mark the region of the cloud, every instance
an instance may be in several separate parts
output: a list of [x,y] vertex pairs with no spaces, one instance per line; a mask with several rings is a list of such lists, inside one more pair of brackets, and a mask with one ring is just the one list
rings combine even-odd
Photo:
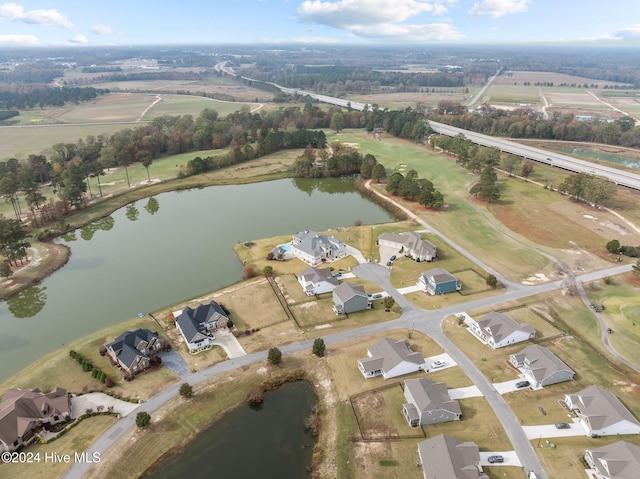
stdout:
[[456,0],[342,0],[335,1],[306,0],[298,7],[297,14],[299,19],[304,22],[326,25],[333,28],[350,31],[352,35],[373,39],[407,41],[405,42],[432,40],[449,40],[458,38],[462,36],[453,26],[445,23],[419,24],[409,24],[405,23],[408,19],[424,14],[439,16],[448,13],[446,4],[455,3]]
[[471,16],[490,16],[493,18],[498,18],[508,14],[521,13],[527,11],[527,7],[531,0],[482,0],[481,2],[475,3],[472,9],[467,14]]
[[340,42],[338,39],[322,37],[310,36],[301,36],[303,37],[285,38],[263,38],[259,41],[262,43],[269,44],[333,44]]
[[106,35],[113,34],[115,33],[112,27],[102,24],[95,24],[91,26],[91,31],[96,34],[101,35]]
[[14,45],[35,46],[40,45],[38,38],[32,35],[19,35],[0,35],[0,45]]
[[56,26],[68,29],[74,28],[74,25],[68,20],[66,16],[62,14],[55,9],[46,10],[40,9],[25,11],[23,7],[14,3],[5,3],[0,5],[0,17],[12,21],[20,21],[31,24]]
[[640,24],[634,24],[636,25],[619,30],[608,35],[609,38],[617,40],[640,40]]
[[69,42],[75,44],[81,44],[83,45],[88,43],[88,42],[87,38],[83,35],[82,34],[78,34],[74,36],[70,38],[69,37]]

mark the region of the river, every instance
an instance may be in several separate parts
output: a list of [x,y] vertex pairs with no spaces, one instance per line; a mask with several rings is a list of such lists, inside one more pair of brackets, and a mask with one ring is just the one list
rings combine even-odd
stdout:
[[0,383],[42,356],[88,334],[131,318],[225,286],[241,279],[242,267],[232,249],[236,243],[253,239],[290,234],[306,229],[324,230],[353,224],[357,219],[366,224],[387,222],[393,218],[384,209],[373,203],[354,189],[350,178],[340,179],[287,179],[244,185],[220,186],[161,194],[118,210],[111,216],[71,234],[61,241],[70,246],[72,254],[67,265],[40,284],[0,305]]

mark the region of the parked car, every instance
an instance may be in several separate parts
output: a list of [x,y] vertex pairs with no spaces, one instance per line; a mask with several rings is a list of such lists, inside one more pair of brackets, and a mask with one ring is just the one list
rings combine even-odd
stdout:
[[561,422],[555,424],[556,429],[568,429],[570,428],[570,424],[569,423]]
[[500,455],[493,455],[488,457],[488,462],[492,464],[495,463],[503,463],[504,461],[504,457]]
[[528,387],[530,386],[530,382],[528,381],[518,381],[515,386],[519,389],[522,388]]
[[390,262],[389,260],[386,264],[387,267],[390,267],[392,264],[391,260]]
[[378,299],[382,298],[382,294],[373,294],[372,298],[374,299]]
[[335,277],[341,277],[343,273],[339,271],[335,273],[334,272],[332,276]]
[[609,334],[613,333],[613,332],[612,328],[607,328],[607,333]]
[[437,369],[445,366],[446,363],[445,362],[440,360],[437,360],[431,363],[431,368],[433,369]]
[[391,260],[392,262],[396,260],[397,258],[397,256],[396,255],[392,255],[390,258],[390,262]]

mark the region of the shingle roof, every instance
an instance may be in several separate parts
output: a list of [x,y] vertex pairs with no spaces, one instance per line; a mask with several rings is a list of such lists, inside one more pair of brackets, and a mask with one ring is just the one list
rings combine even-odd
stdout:
[[422,354],[418,352],[413,352],[410,347],[408,341],[404,340],[395,340],[388,338],[382,338],[368,348],[370,358],[359,360],[365,369],[365,373],[381,369],[385,372],[389,372],[404,361],[407,361],[419,365],[424,364],[424,358]]
[[618,398],[609,391],[596,385],[592,385],[577,393],[568,395],[572,404],[577,407],[582,415],[588,417],[591,428],[598,430],[612,425],[624,420],[640,426],[640,424],[630,411],[622,404]]
[[457,281],[457,278],[450,274],[449,272],[442,268],[434,268],[429,270],[422,273],[425,278],[433,277],[434,282],[437,284],[445,283],[453,281]]
[[442,434],[418,443],[418,450],[422,463],[425,479],[488,479],[487,475],[480,472],[477,465],[480,460],[478,445],[471,442],[463,442],[449,436]]
[[324,268],[308,267],[299,274],[299,278],[302,278],[306,282],[310,282],[315,284],[320,282],[325,281],[337,286],[340,282],[334,276],[333,278],[330,268]]
[[112,350],[123,364],[130,368],[137,356],[148,358],[148,354],[140,352],[137,348],[142,341],[149,343],[155,338],[159,337],[158,333],[143,328],[139,328],[133,331],[128,331],[120,335],[112,342],[106,345],[107,348]]
[[405,381],[405,388],[408,388],[414,400],[414,404],[420,412],[425,412],[443,409],[457,414],[461,414],[461,409],[458,401],[450,399],[446,384],[441,382],[435,382],[425,378],[411,379]]
[[640,468],[640,447],[625,441],[620,441],[589,451],[593,460],[595,468],[603,477],[611,479],[637,479]]
[[519,324],[509,316],[505,314],[493,311],[477,321],[479,328],[485,332],[489,332],[496,343],[507,337],[516,331],[522,331],[530,334],[535,332],[534,328],[527,324]]
[[343,304],[355,296],[360,296],[367,297],[366,293],[363,286],[353,284],[345,281],[334,289],[333,293]]
[[575,373],[567,365],[554,354],[545,347],[538,345],[530,345],[522,350],[518,353],[513,355],[519,364],[525,362],[523,368],[531,371],[536,380],[541,381],[558,371],[566,370]]

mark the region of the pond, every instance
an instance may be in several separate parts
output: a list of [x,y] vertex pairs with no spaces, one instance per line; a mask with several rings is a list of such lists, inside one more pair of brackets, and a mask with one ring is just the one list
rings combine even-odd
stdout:
[[40,284],[0,305],[0,383],[42,356],[88,334],[135,317],[188,299],[239,281],[242,275],[242,267],[233,250],[235,244],[253,239],[292,234],[305,229],[323,230],[352,225],[358,219],[365,224],[380,223],[393,220],[389,213],[354,190],[352,178],[332,179],[288,179],[245,185],[221,186],[167,193],[143,200],[117,211],[112,215],[66,236],[62,241],[70,246],[72,254],[67,265]]
[[572,156],[589,160],[596,160],[625,166],[631,168],[640,169],[640,161],[627,157],[619,155],[586,149],[576,148],[556,148],[558,147],[549,149],[562,153],[572,155]]
[[160,464],[144,476],[156,479],[208,479],[212,477],[229,478],[249,478],[272,479],[293,478],[300,479],[310,477],[308,470],[311,464],[314,439],[306,430],[305,423],[316,403],[315,395],[309,383],[301,381],[288,384],[268,394],[261,408],[256,411],[245,404],[231,411],[200,433],[178,454]]

